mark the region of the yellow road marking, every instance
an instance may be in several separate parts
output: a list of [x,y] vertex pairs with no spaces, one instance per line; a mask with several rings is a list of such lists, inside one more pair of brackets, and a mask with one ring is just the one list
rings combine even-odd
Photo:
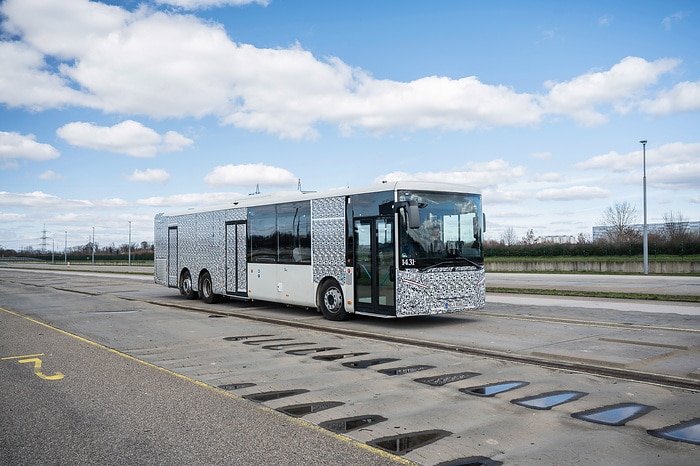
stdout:
[[35,375],[45,380],[59,380],[65,377],[61,372],[57,372],[51,376],[45,374],[41,371],[42,363],[41,359],[37,358],[30,358],[18,360],[19,363],[34,363],[34,371]]
[[5,360],[20,359],[29,358],[33,357],[44,356],[44,353],[40,353],[38,354],[32,354],[28,355],[16,356],[4,357],[0,358],[0,360]]

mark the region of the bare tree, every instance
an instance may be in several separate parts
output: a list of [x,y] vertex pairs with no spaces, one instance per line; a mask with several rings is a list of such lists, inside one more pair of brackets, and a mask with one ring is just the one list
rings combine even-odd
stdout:
[[533,229],[530,229],[527,233],[525,237],[522,238],[522,243],[528,245],[533,245],[538,243],[538,239],[535,236]]
[[665,213],[663,217],[664,221],[664,230],[667,240],[675,243],[687,241],[690,235],[689,226],[689,221],[679,212],[674,215],[673,210],[669,213]]
[[590,237],[582,232],[578,234],[577,239],[577,244],[581,245],[584,244],[588,244],[591,242],[589,238],[591,238]]
[[500,239],[502,244],[506,246],[512,246],[518,244],[518,239],[516,233],[512,227],[507,227],[503,232]]
[[606,227],[606,234],[609,241],[615,243],[627,242],[639,238],[639,233],[631,226],[636,223],[637,213],[636,208],[627,202],[621,202],[607,207],[603,214],[601,221],[602,225]]

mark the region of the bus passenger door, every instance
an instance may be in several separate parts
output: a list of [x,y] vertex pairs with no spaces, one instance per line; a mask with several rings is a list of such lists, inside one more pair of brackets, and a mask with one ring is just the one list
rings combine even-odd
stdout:
[[394,224],[393,218],[376,217],[359,219],[354,221],[355,247],[354,255],[355,259],[355,309],[360,312],[387,315],[395,315]]
[[245,221],[226,222],[226,293],[241,296],[247,296],[246,249],[246,225]]
[[168,230],[167,259],[167,287],[178,288],[179,284],[178,257],[178,231],[177,227],[169,227]]

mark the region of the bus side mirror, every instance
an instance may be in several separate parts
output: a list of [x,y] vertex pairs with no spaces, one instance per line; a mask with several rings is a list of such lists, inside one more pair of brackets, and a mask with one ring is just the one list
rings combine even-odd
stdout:
[[483,232],[486,232],[486,217],[485,213],[482,213],[483,219]]
[[394,212],[398,212],[399,209],[403,208],[406,212],[408,220],[408,227],[412,229],[416,229],[420,227],[419,209],[417,201],[413,200],[407,201],[402,201],[394,203]]

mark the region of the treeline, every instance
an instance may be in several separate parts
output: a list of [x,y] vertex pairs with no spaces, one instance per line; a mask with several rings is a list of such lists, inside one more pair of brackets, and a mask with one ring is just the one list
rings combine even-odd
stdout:
[[[604,241],[588,242],[581,242],[574,244],[562,244],[543,242],[544,243],[506,245],[493,241],[485,243],[484,250],[485,257],[563,257],[567,256],[574,257],[610,257],[639,256],[643,255],[643,241],[634,241],[613,243]],[[650,236],[648,242],[648,253],[650,258],[660,255],[669,256],[683,256],[700,254],[700,239],[692,239],[682,242],[673,242]]]
[[[92,261],[93,257],[93,247],[91,243],[70,248],[66,251],[62,250],[45,251],[29,248],[21,250],[8,249],[0,246],[0,260],[26,259],[64,261],[73,262]],[[154,246],[146,241],[132,245],[130,253],[128,244],[124,244],[119,246],[112,245],[101,247],[95,243],[94,254],[94,261],[128,261],[130,256],[132,261],[154,261]]]

